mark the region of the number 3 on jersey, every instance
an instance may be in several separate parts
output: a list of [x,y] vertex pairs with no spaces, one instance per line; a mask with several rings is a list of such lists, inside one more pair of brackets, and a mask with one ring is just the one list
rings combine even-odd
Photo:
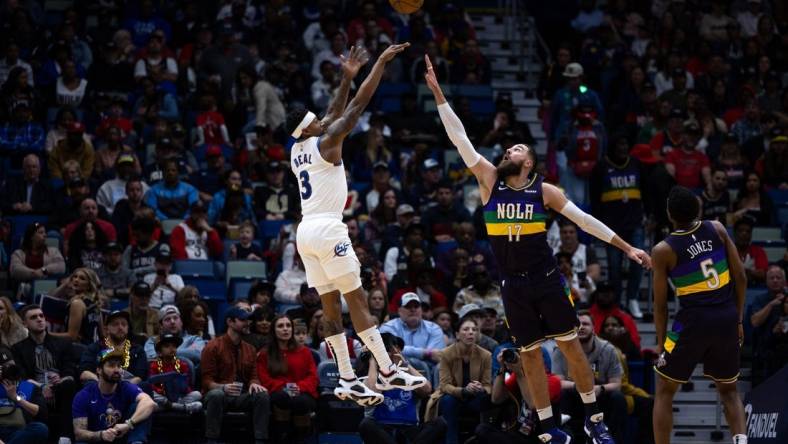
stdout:
[[309,181],[310,179],[308,171],[303,171],[299,174],[301,189],[301,197],[304,201],[310,198],[312,193],[312,187]]

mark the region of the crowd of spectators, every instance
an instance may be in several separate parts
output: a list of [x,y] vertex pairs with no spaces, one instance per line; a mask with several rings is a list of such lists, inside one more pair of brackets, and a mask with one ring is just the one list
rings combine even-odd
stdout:
[[[144,0],[81,2],[57,11],[36,0],[25,0],[0,6],[0,178],[3,198],[0,233],[0,269],[8,274],[0,304],[0,408],[18,412],[0,426],[0,440],[24,443],[62,436],[76,440],[144,442],[168,431],[156,427],[168,414],[205,415],[204,438],[214,442],[233,430],[222,430],[224,412],[247,412],[254,442],[303,442],[314,431],[312,413],[321,410],[318,365],[333,358],[325,340],[319,295],[308,284],[295,244],[301,189],[290,171],[285,111],[300,105],[323,114],[341,80],[341,61],[352,46],[363,46],[373,59],[392,43],[408,41],[412,46],[388,65],[383,85],[404,85],[395,112],[381,112],[375,100],[345,143],[343,154],[350,192],[343,216],[360,263],[369,306],[393,360],[431,381],[411,395],[395,390],[384,393],[384,405],[368,411],[358,430],[365,442],[456,442],[474,432],[480,442],[525,442],[540,433],[501,303],[498,267],[486,239],[485,221],[468,173],[445,160],[452,149],[438,120],[418,93],[427,53],[441,82],[468,86],[491,85],[495,72],[464,9],[455,4],[433,0],[409,17],[395,13],[385,0],[300,2],[225,0],[210,2]],[[788,77],[784,47],[788,42],[788,13],[779,2],[667,1],[641,2],[584,0],[562,11],[564,34],[544,33],[550,54],[535,92],[548,149],[539,170],[637,248],[660,240],[670,230],[663,203],[673,183],[697,189],[704,215],[729,225],[752,288],[763,288],[747,311],[757,381],[785,365],[788,316],[785,294],[785,260],[770,265],[764,250],[753,241],[753,228],[785,224],[770,191],[788,189]],[[628,382],[628,364],[647,360],[635,322],[639,317],[643,271],[611,247],[603,259],[574,224],[550,215],[548,240],[579,310],[581,345],[596,369],[595,389],[617,442],[624,442],[626,413],[639,417],[637,442],[650,442],[650,395]],[[470,97],[455,96],[452,103],[474,143],[494,155],[516,142],[536,143],[508,91],[493,98],[494,112],[479,112]],[[548,344],[543,351],[553,409],[574,418],[581,403],[559,351]],[[222,292],[218,298],[177,267],[184,261],[210,261]],[[372,384],[378,368],[355,336],[344,308],[350,356]],[[244,287],[223,277],[228,261],[254,261],[265,274]],[[580,441],[584,433],[571,418],[566,425]],[[532,4],[539,28],[549,23]],[[484,419],[475,431],[464,418]]]

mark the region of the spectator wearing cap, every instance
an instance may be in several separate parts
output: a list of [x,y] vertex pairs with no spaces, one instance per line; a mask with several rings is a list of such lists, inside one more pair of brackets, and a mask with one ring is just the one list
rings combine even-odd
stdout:
[[124,252],[123,257],[124,266],[130,270],[134,275],[136,280],[140,280],[150,273],[155,273],[156,269],[154,265],[157,258],[162,250],[166,250],[169,255],[171,251],[170,245],[158,242],[156,232],[158,229],[156,220],[152,218],[142,217],[138,217],[133,219],[130,225],[131,234],[135,242],[129,245]]
[[398,311],[399,317],[391,320],[380,326],[381,333],[387,332],[403,339],[406,344],[401,353],[417,368],[429,370],[429,375],[434,375],[445,345],[442,329],[436,323],[423,319],[423,311],[420,297],[415,292],[409,292],[404,294],[400,300]]
[[229,309],[225,315],[226,333],[210,341],[202,352],[201,367],[202,387],[206,409],[206,439],[217,440],[220,436],[224,411],[244,411],[250,413],[253,419],[253,432],[255,443],[261,443],[269,439],[268,429],[270,410],[268,390],[260,384],[256,366],[256,352],[253,346],[242,340],[242,336],[249,333],[250,312],[238,306]]
[[485,309],[489,308],[495,311],[498,316],[505,317],[501,294],[500,286],[494,282],[487,269],[485,263],[472,264],[468,276],[469,285],[461,289],[457,294],[454,300],[453,307],[453,312],[458,312],[465,304],[475,304]]
[[[177,411],[183,411],[191,414],[202,410],[202,394],[198,391],[193,391],[190,383],[192,370],[188,362],[182,360],[176,356],[177,349],[184,341],[178,336],[170,334],[164,334],[159,337],[155,345],[155,349],[158,355],[156,359],[150,362],[148,370],[153,382],[155,377],[162,382],[152,384],[153,398],[157,405],[157,410],[164,410],[171,409]],[[182,378],[183,384],[178,384],[174,378]]]
[[[97,203],[105,208],[110,216],[112,215],[116,204],[121,200],[128,197],[126,194],[126,185],[133,175],[140,172],[136,170],[139,166],[135,156],[129,153],[123,153],[117,157],[115,169],[116,175],[114,179],[108,180],[101,185],[98,190],[96,196]],[[143,196],[148,191],[149,187],[143,182],[141,182]]]
[[701,130],[698,124],[694,121],[688,121],[684,126],[684,134],[681,139],[681,143],[667,154],[665,158],[665,166],[669,174],[675,178],[677,184],[692,189],[699,189],[704,187],[711,182],[710,162],[707,156],[702,152],[696,149],[697,144],[702,136]]
[[254,206],[256,213],[257,220],[261,221],[266,220],[294,220],[300,212],[300,198],[298,189],[291,184],[284,180],[287,164],[278,160],[273,160],[268,163],[268,167],[265,170],[265,184],[255,188],[254,195]]
[[112,349],[120,351],[123,355],[121,365],[121,379],[137,385],[148,377],[148,364],[145,352],[142,346],[131,341],[132,333],[130,329],[130,314],[126,311],[113,311],[107,317],[105,323],[107,334],[105,338],[89,345],[82,353],[79,366],[80,380],[83,384],[100,380],[95,372],[95,364],[103,349]]
[[656,157],[661,160],[669,151],[680,147],[684,133],[683,130],[683,124],[687,117],[686,112],[679,108],[672,108],[669,112],[667,122],[664,129],[653,136],[649,142],[649,146]]
[[[397,205],[395,212],[396,219],[394,223],[387,224],[384,229],[380,249],[381,252],[388,252],[391,247],[399,246],[403,244],[405,230],[416,220],[416,216],[415,211],[412,205],[405,203]],[[391,279],[393,275],[388,278]]]
[[427,158],[420,164],[420,176],[421,180],[416,180],[414,185],[409,190],[411,203],[421,212],[426,211],[434,202],[437,191],[437,187],[443,175],[443,171],[438,161],[432,158]]
[[152,292],[150,285],[142,281],[138,281],[131,287],[128,307],[123,310],[129,312],[129,328],[133,336],[134,342],[142,341],[142,344],[149,338],[158,334],[159,327],[158,312],[149,306]]
[[604,120],[604,109],[597,93],[593,90],[582,84],[584,72],[582,64],[574,62],[567,64],[562,75],[567,79],[565,86],[557,90],[551,102],[550,125],[550,140],[557,141],[561,134],[565,133],[573,120],[573,109],[579,104],[587,104],[593,107],[597,114],[597,118],[602,121]]
[[128,178],[133,174],[138,176],[142,174],[142,167],[135,153],[132,148],[124,143],[124,132],[119,125],[111,125],[106,128],[105,140],[107,142],[96,151],[96,159],[95,172],[97,176],[103,179],[110,179],[114,173],[119,177],[121,177],[120,169],[122,164],[130,164],[131,169],[122,176]]
[[[188,334],[184,329],[179,309],[174,305],[165,305],[158,310],[159,335],[171,334],[180,337],[183,341],[177,350],[177,356],[184,359],[188,359],[192,365],[199,365],[201,358],[201,354],[206,345],[206,341],[201,337]],[[158,337],[151,336],[146,341],[144,347],[146,356],[149,361],[156,359],[155,343],[158,341]]]
[[103,263],[98,271],[98,275],[102,285],[102,290],[105,295],[112,298],[127,299],[130,288],[135,280],[134,276],[130,270],[123,265],[123,247],[116,242],[108,242],[104,248],[103,255]]
[[733,240],[746,273],[748,287],[757,287],[762,286],[765,281],[766,272],[768,267],[768,260],[765,251],[762,247],[752,243],[752,232],[755,225],[753,218],[746,216],[740,219],[734,224],[733,233]]
[[88,384],[75,396],[72,406],[73,423],[76,442],[103,441],[112,442],[123,435],[129,443],[147,443],[151,425],[150,418],[155,408],[155,402],[135,384],[122,379],[123,370],[122,365],[125,359],[125,354],[120,348],[101,350],[94,365],[99,379],[97,384]]
[[52,189],[48,181],[41,179],[41,162],[37,155],[32,153],[25,156],[22,162],[23,175],[7,178],[2,192],[4,197],[2,206],[4,215],[27,214],[35,214],[48,215],[53,209]]
[[386,161],[378,160],[372,166],[372,170],[371,179],[372,177],[371,188],[366,193],[364,197],[364,203],[369,214],[373,213],[377,208],[386,193],[391,189],[395,194],[395,198],[399,198],[397,191],[393,187],[391,181],[391,173],[389,165]]
[[0,432],[0,438],[4,442],[24,444],[34,444],[46,441],[49,431],[44,422],[48,419],[47,403],[42,394],[41,388],[31,381],[23,379],[23,375],[19,371],[11,351],[4,346],[0,346],[0,376],[4,389],[0,402],[0,406],[6,414]]
[[672,87],[662,93],[659,97],[660,100],[664,100],[670,103],[673,108],[679,108],[683,110],[687,109],[687,96],[688,92],[687,85],[687,78],[685,68],[677,67],[671,71]]
[[224,188],[214,193],[208,207],[208,223],[212,225],[216,225],[221,221],[226,221],[218,227],[226,232],[226,226],[232,215],[237,212],[235,219],[242,221],[255,221],[255,217],[251,193],[246,193],[241,172],[236,169],[231,169],[222,176],[224,180]]
[[764,184],[768,187],[776,189],[784,189],[788,188],[788,136],[781,134],[771,138],[768,149],[761,157],[755,166],[755,170],[762,174]]
[[191,206],[199,200],[198,192],[196,188],[191,185],[180,180],[179,173],[178,162],[173,159],[168,159],[164,163],[163,181],[154,184],[145,195],[145,203],[155,211],[156,218],[160,220],[171,219],[184,219],[188,217]]
[[192,204],[188,217],[173,229],[169,241],[172,248],[172,257],[177,260],[206,260],[217,259],[221,257],[224,246],[217,231],[209,223],[206,209],[202,202],[198,201]]
[[473,303],[463,305],[463,306],[456,312],[459,320],[458,327],[467,319],[471,319],[476,322],[477,328],[476,343],[481,347],[491,353],[499,346],[498,342],[489,336],[481,332],[481,327],[484,322],[486,311],[478,305]]
[[46,133],[42,125],[34,121],[32,111],[31,104],[25,100],[17,100],[11,106],[11,118],[0,127],[0,153],[7,155],[15,156],[18,158],[27,153],[39,153],[43,151]]
[[219,192],[226,181],[226,176],[230,171],[230,167],[225,158],[225,152],[221,146],[217,145],[209,145],[204,147],[206,168],[201,168],[190,175],[190,183],[198,189],[200,198],[203,202],[209,203],[214,199],[214,195]]
[[48,160],[49,175],[53,178],[63,179],[64,163],[69,160],[75,160],[79,163],[82,177],[87,178],[92,175],[95,162],[95,153],[91,142],[85,140],[83,136],[86,127],[80,122],[72,122],[67,130],[67,137],[59,142],[50,154]]
[[423,215],[422,222],[427,230],[427,236],[430,241],[443,242],[454,240],[453,236],[458,223],[471,222],[471,216],[467,209],[458,201],[455,199],[454,188],[453,184],[449,180],[445,179],[437,183],[435,197],[436,205],[429,207]]
[[70,341],[53,336],[47,332],[47,324],[44,314],[39,305],[31,304],[20,309],[19,314],[29,333],[28,337],[13,345],[14,360],[19,367],[24,378],[38,387],[46,400],[48,409],[57,413],[57,421],[50,422],[50,427],[58,428],[61,436],[70,436],[72,432],[71,409],[71,404],[77,388],[75,378],[77,368]]
[[180,275],[171,273],[172,267],[173,255],[169,247],[164,243],[156,255],[154,265],[155,272],[147,274],[143,279],[152,289],[152,294],[150,304],[152,308],[157,309],[175,302],[175,296],[185,285]]

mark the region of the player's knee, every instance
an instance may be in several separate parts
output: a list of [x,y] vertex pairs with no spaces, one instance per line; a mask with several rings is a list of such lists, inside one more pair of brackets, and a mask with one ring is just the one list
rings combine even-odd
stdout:
[[335,279],[334,282],[335,287],[343,294],[347,294],[361,287],[362,285],[359,271],[357,270],[341,276]]
[[322,324],[324,329],[324,333],[326,337],[336,335],[342,333],[344,330],[342,324],[340,320],[329,319],[324,315],[322,319]]

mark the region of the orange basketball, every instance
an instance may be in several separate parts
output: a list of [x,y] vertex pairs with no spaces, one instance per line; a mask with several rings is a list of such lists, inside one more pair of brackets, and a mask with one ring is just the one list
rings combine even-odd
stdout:
[[411,14],[417,11],[421,8],[423,4],[423,0],[389,0],[389,2],[394,9],[398,12],[404,14]]

